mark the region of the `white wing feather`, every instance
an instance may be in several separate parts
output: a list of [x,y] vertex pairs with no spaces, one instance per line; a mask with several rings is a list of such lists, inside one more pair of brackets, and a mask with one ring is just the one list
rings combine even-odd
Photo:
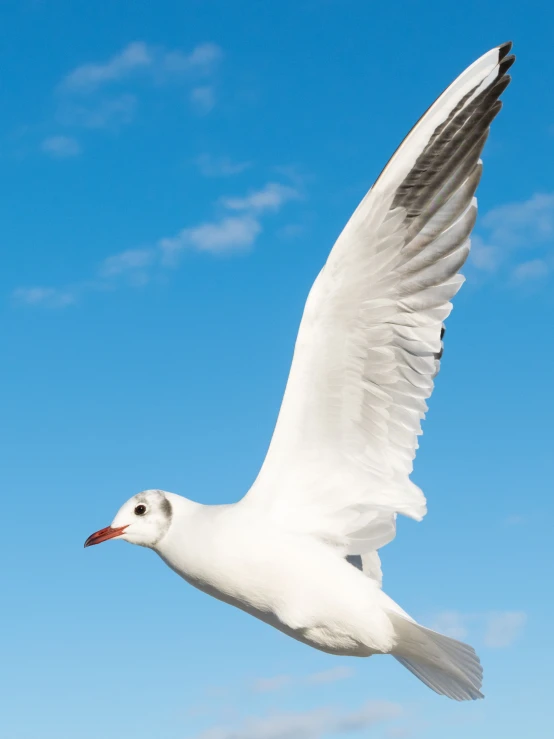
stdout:
[[469,252],[469,236],[476,219],[475,191],[481,175],[480,155],[490,124],[500,108],[498,98],[510,80],[505,74],[514,59],[508,55],[511,45],[506,44],[485,54],[455,80],[416,124],[346,225],[309,294],[297,339],[291,370],[275,431],[264,464],[244,503],[260,506],[287,527],[321,536],[348,555],[361,555],[361,565],[371,578],[381,580],[380,562],[376,550],[394,538],[397,512],[419,520],[427,512],[423,492],[409,480],[421,427],[442,351],[443,322],[451,311],[451,300],[464,280],[458,273]]

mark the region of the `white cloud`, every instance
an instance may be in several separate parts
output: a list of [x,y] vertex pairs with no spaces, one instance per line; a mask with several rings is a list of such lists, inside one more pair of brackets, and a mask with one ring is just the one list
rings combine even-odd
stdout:
[[112,57],[104,63],[89,63],[78,67],[66,76],[60,85],[62,89],[73,92],[89,92],[108,82],[124,79],[138,70],[150,67],[153,63],[152,53],[148,45],[143,42],[134,42],[125,47],[122,51]]
[[158,245],[163,254],[163,263],[169,266],[174,265],[179,255],[187,248],[218,253],[244,249],[252,246],[262,230],[261,217],[264,210],[278,211],[286,202],[299,197],[298,191],[291,187],[275,183],[269,183],[260,190],[251,192],[246,197],[223,197],[220,202],[228,210],[245,211],[241,215],[224,217],[216,221],[204,223],[192,228],[186,228],[173,237],[161,239]]
[[455,639],[464,640],[469,637],[473,639],[475,634],[480,639],[484,646],[491,648],[506,648],[512,646],[519,636],[527,620],[526,613],[519,611],[507,611],[466,614],[455,611],[451,611],[438,614],[431,628]]
[[332,683],[353,677],[355,673],[354,669],[350,667],[341,665],[328,670],[310,674],[304,678],[304,682],[309,685],[319,685]]
[[488,614],[484,642],[485,646],[492,648],[506,648],[511,646],[515,643],[527,621],[527,615],[523,612],[501,612]]
[[539,279],[548,275],[550,270],[547,262],[543,259],[535,259],[519,264],[513,271],[513,277],[515,281],[519,283],[533,281]]
[[14,300],[18,303],[33,306],[41,305],[47,307],[64,307],[75,302],[75,296],[68,290],[58,290],[54,288],[46,287],[32,287],[30,288],[18,288],[13,293]]
[[248,718],[236,727],[214,727],[197,735],[196,739],[314,739],[342,732],[347,733],[359,731],[393,720],[402,715],[403,709],[399,704],[382,701],[370,701],[359,710],[350,712],[339,712],[328,708],[295,713],[278,713],[259,718]]
[[290,686],[294,682],[294,678],[289,675],[280,675],[270,678],[258,678],[252,685],[253,691],[257,693],[267,693],[276,692]]
[[59,87],[61,91],[68,93],[88,94],[110,83],[126,80],[136,75],[148,73],[156,79],[169,75],[195,74],[200,75],[211,74],[222,57],[222,49],[214,43],[206,43],[196,46],[189,55],[180,50],[168,50],[148,44],[142,41],[136,41],[128,45],[105,62],[87,63],[76,68],[63,79]]
[[299,197],[298,191],[291,187],[275,183],[268,183],[263,189],[249,193],[246,197],[223,197],[220,202],[227,210],[245,211],[242,215],[225,217],[219,220],[202,224],[192,228],[186,228],[174,237],[162,239],[158,244],[163,253],[164,263],[168,265],[175,264],[177,256],[188,246],[201,251],[222,252],[250,247],[262,230],[260,217],[264,210],[278,211],[286,202]]
[[152,264],[155,258],[155,250],[147,248],[145,249],[131,249],[112,256],[104,260],[100,271],[102,276],[107,277],[112,277],[131,272],[144,269]]
[[129,93],[125,93],[117,96],[99,100],[75,103],[72,99],[64,101],[60,104],[57,116],[60,123],[69,126],[76,126],[91,129],[100,129],[117,127],[131,123],[134,117],[137,105],[137,97]]
[[222,58],[223,54],[222,49],[217,45],[213,43],[204,43],[196,47],[191,53],[187,55],[180,51],[173,51],[165,52],[162,56],[162,62],[164,67],[168,72],[185,73],[193,73],[201,75],[211,74],[214,70]]
[[281,228],[279,231],[280,236],[288,240],[292,239],[296,239],[305,234],[306,230],[306,226],[302,224],[298,223],[290,223]]
[[113,289],[120,277],[125,277],[128,284],[135,286],[144,285],[149,281],[152,271],[176,266],[182,254],[186,249],[214,253],[226,253],[246,249],[252,246],[262,230],[261,220],[264,210],[278,211],[287,201],[298,197],[297,190],[275,183],[270,183],[257,192],[252,192],[244,198],[223,198],[223,205],[229,209],[242,212],[235,214],[226,214],[212,221],[183,229],[174,236],[160,239],[153,247],[129,250],[109,256],[102,262],[94,279],[81,282],[70,290],[59,291],[54,288],[17,289],[13,294],[17,302],[37,305],[48,304],[68,305],[73,302],[76,289],[80,293]]
[[195,160],[200,172],[203,176],[212,178],[233,176],[241,173],[252,166],[250,162],[234,162],[228,157],[215,158],[208,154],[202,154]]
[[185,228],[176,236],[160,240],[159,246],[163,254],[163,263],[169,266],[174,265],[179,254],[186,248],[194,248],[200,251],[220,252],[243,249],[252,245],[262,229],[260,222],[248,214],[240,217],[227,217],[215,222],[204,223],[192,228]]
[[[106,61],[90,63],[79,66],[67,75],[57,87],[58,119],[64,125],[98,129],[131,123],[137,106],[137,82],[141,80],[156,85],[167,82],[182,80],[191,85],[200,78],[212,75],[222,57],[222,50],[215,43],[200,44],[188,54],[180,50],[168,50],[163,47],[148,44],[143,41],[137,41],[128,45]],[[204,115],[215,106],[215,91],[212,84],[193,88],[191,100],[197,112]],[[134,85],[132,92],[124,90],[106,97],[107,88],[115,85],[128,87]]]
[[353,677],[355,673],[353,668],[341,665],[327,670],[302,676],[280,675],[269,678],[261,678],[255,681],[252,685],[253,692],[264,693],[275,692],[294,685],[301,685],[310,686],[328,684]]
[[41,146],[43,152],[44,152],[55,158],[69,158],[77,156],[81,151],[79,143],[75,138],[59,135],[61,136],[54,136],[44,139]]
[[482,224],[491,231],[489,240],[500,246],[518,247],[551,240],[554,236],[554,193],[537,193],[527,200],[522,202],[514,202],[497,207],[486,213],[482,220]]
[[445,635],[455,639],[462,640],[467,637],[468,632],[467,623],[468,617],[456,611],[447,611],[437,615],[431,628]]
[[[511,281],[514,285],[547,276],[551,271],[545,249],[554,246],[554,193],[536,193],[527,200],[509,203],[492,209],[480,219],[479,228],[487,234],[483,236],[478,234],[472,237],[471,262],[476,268],[484,272],[494,273],[504,267],[504,274],[511,273]],[[521,262],[521,254],[531,249],[541,252],[536,258]]]
[[502,254],[501,250],[496,246],[485,243],[483,239],[478,234],[471,237],[471,244],[470,259],[476,268],[489,272],[494,272],[500,265]]
[[190,94],[190,101],[195,112],[199,115],[205,115],[211,111],[215,106],[215,92],[213,86],[201,86],[193,89]]
[[239,210],[259,211],[270,210],[277,211],[288,201],[300,198],[299,191],[293,187],[271,182],[260,190],[252,192],[244,197],[226,197],[221,200],[222,204],[227,208],[231,210]]
[[187,230],[187,238],[194,247],[202,251],[210,251],[214,252],[251,246],[262,229],[260,222],[249,215],[238,217],[228,217],[216,223],[206,223]]

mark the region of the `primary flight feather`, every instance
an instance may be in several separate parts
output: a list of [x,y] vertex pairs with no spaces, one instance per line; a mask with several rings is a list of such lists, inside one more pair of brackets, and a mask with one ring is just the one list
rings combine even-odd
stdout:
[[459,270],[467,259],[477,207],[474,195],[483,169],[480,157],[492,121],[501,108],[499,97],[511,80],[506,73],[514,61],[509,42],[487,52],[469,67],[445,91],[414,126],[347,223],[310,291],[302,318],[287,386],[269,451],[254,485],[241,501],[232,505],[205,506],[163,490],[146,490],[125,503],[110,526],[88,537],[85,547],[114,537],[154,549],[176,573],[203,591],[244,610],[298,640],[330,654],[360,656],[389,653],[437,693],[459,700],[481,698],[482,669],[473,648],[419,625],[383,592],[381,566],[377,550],[395,538],[397,513],[420,520],[427,510],[423,493],[409,478],[427,404],[440,363],[444,323],[452,307],[450,302],[463,283]]

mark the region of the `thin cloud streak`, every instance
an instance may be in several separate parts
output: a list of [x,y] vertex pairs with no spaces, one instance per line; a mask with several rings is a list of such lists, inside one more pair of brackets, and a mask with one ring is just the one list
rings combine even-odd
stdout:
[[534,281],[549,275],[550,269],[548,263],[542,259],[534,259],[520,264],[513,270],[513,277],[516,282],[520,283]]
[[122,50],[103,63],[87,63],[76,68],[63,79],[59,86],[60,91],[70,93],[88,94],[107,84],[125,80],[135,75],[147,72],[158,77],[173,74],[197,73],[201,75],[210,74],[222,57],[222,49],[212,42],[199,45],[188,55],[179,50],[168,50],[150,45],[141,40],[129,44]]
[[108,82],[120,80],[143,68],[151,66],[153,59],[148,47],[144,42],[132,42],[120,52],[104,63],[89,63],[79,66],[66,76],[59,87],[64,90],[74,92],[89,92]]
[[527,620],[527,615],[521,611],[510,611],[488,612],[480,614],[466,614],[456,611],[447,611],[436,615],[432,628],[446,635],[459,640],[464,640],[471,637],[475,634],[485,647],[498,649],[511,647],[519,638]]
[[197,87],[192,90],[190,94],[190,99],[194,112],[198,115],[206,115],[215,107],[216,101],[215,92],[213,86],[203,86],[201,87]]
[[77,156],[81,153],[81,148],[78,141],[75,138],[66,136],[52,136],[43,140],[41,147],[42,151],[52,157],[57,158],[72,158]]
[[400,704],[383,701],[370,701],[356,711],[342,712],[327,708],[316,709],[309,711],[293,713],[277,713],[258,718],[249,717],[236,727],[214,727],[197,735],[196,739],[318,739],[332,734],[356,732],[395,720],[403,715],[403,709]]
[[226,197],[221,199],[222,205],[227,209],[240,211],[247,210],[252,211],[279,210],[287,201],[300,199],[300,193],[296,188],[278,183],[270,182],[263,189],[249,193],[246,197]]
[[500,612],[488,614],[487,624],[484,639],[485,646],[498,649],[507,648],[513,645],[517,640],[527,621],[527,615],[523,612]]
[[352,678],[355,674],[355,670],[350,667],[341,665],[328,670],[310,674],[303,676],[280,675],[269,678],[258,678],[252,685],[252,690],[257,693],[270,693],[279,691],[294,686],[314,686],[334,683],[343,680]]
[[102,265],[100,272],[101,276],[106,277],[112,277],[145,268],[150,266],[156,258],[155,250],[151,249],[130,249],[105,259]]
[[[153,272],[177,267],[181,257],[187,250],[217,254],[231,253],[251,248],[262,231],[262,219],[265,211],[275,213],[289,201],[300,197],[294,189],[277,183],[269,183],[263,189],[249,193],[245,198],[224,198],[222,202],[227,210],[243,211],[236,214],[226,214],[214,220],[183,229],[174,236],[161,238],[154,246],[137,249],[130,249],[107,257],[100,265],[94,278],[60,290],[52,287],[26,287],[15,290],[12,295],[16,303],[34,306],[44,305],[62,307],[75,302],[84,292],[113,290],[120,283],[138,287],[148,284]],[[226,206],[226,202],[236,204]]]
[[509,203],[493,209],[484,215],[482,221],[483,225],[490,230],[490,240],[500,245],[504,244],[509,247],[520,247],[535,243],[548,241],[554,239],[554,193],[536,193],[526,201]]
[[47,287],[32,287],[30,288],[18,288],[13,293],[13,297],[16,304],[34,306],[42,306],[52,308],[62,308],[75,303],[75,296],[70,290],[59,290],[55,288]]
[[251,162],[234,162],[228,157],[215,158],[208,154],[203,154],[196,158],[196,164],[201,174],[205,177],[211,178],[228,177],[240,174],[252,166]]
[[[522,202],[514,202],[496,207],[484,214],[480,221],[480,231],[486,235],[477,234],[472,237],[472,248],[469,261],[482,273],[494,274],[502,271],[509,276],[509,282],[514,286],[536,281],[549,275],[552,271],[551,259],[545,250],[554,246],[554,193],[536,193]],[[532,250],[542,252],[533,259],[522,259],[522,255]]]
[[118,128],[131,123],[134,119],[138,103],[137,97],[129,92],[96,101],[89,101],[76,103],[72,100],[67,100],[60,104],[57,114],[57,119],[62,125],[92,129]]
[[174,237],[161,239],[159,243],[159,247],[163,253],[162,263],[167,266],[174,266],[183,251],[188,248],[215,253],[219,253],[240,250],[252,246],[262,230],[261,222],[249,214],[241,217],[228,217],[216,222],[210,222],[199,225],[193,228],[186,228]]
[[[189,94],[195,112],[202,115],[212,110],[216,103],[215,85],[208,83],[223,56],[222,48],[212,42],[198,45],[188,54],[179,49],[168,49],[136,40],[105,61],[87,63],[77,67],[63,78],[56,88],[57,108],[56,119],[63,126],[93,129],[118,128],[133,122],[138,105],[138,96],[145,83],[157,87],[172,82],[195,86]],[[207,82],[199,85],[200,80]]]
[[493,273],[498,269],[502,260],[502,251],[496,246],[488,244],[478,235],[471,237],[471,246],[470,257],[472,264],[480,270]]

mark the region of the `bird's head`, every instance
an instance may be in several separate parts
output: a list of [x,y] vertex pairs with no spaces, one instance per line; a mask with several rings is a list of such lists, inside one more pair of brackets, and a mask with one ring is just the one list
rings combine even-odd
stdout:
[[168,494],[160,490],[146,490],[129,499],[118,511],[110,526],[100,530],[89,536],[85,543],[85,548],[111,539],[118,538],[141,546],[153,548],[164,536],[170,527],[172,516],[172,507]]

